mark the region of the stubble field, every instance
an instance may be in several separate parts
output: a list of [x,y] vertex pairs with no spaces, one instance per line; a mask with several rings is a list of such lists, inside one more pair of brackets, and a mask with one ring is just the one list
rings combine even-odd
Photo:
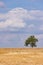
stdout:
[[43,48],[0,48],[0,65],[43,65]]

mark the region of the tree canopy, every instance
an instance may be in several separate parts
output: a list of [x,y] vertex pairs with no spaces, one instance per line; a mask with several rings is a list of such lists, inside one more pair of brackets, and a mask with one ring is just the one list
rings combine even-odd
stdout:
[[33,35],[28,38],[27,39],[25,42],[25,46],[31,45],[29,46],[33,47],[36,47],[36,45],[37,47],[36,42],[38,42],[38,39],[34,37],[36,36]]

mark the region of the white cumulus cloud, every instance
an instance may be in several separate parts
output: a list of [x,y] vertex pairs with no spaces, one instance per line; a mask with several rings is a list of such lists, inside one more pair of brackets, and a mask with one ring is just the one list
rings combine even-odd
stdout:
[[[27,24],[28,23],[24,20],[32,20],[30,21],[35,20],[42,20],[43,16],[43,11],[39,10],[29,10],[22,8],[15,8],[11,10],[4,14],[0,14],[0,20],[2,20],[0,23],[0,30],[13,30],[13,31],[17,29],[17,30],[21,28],[24,28]],[[34,28],[34,24],[33,26],[34,23],[33,23],[29,25],[29,28]]]
[[4,30],[15,30],[15,28],[24,28],[26,25],[26,23],[25,23],[23,18],[27,17],[26,16],[27,11],[21,8],[16,8],[12,10],[5,14],[6,15],[1,17],[0,15],[1,20],[2,18],[6,20],[3,22],[2,20],[0,23],[0,29],[2,30],[6,29]]

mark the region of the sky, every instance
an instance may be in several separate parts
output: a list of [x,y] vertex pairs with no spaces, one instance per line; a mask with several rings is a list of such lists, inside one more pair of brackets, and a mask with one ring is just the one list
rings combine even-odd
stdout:
[[0,48],[24,48],[25,46],[24,47],[25,41],[29,36],[34,35],[35,35],[36,38],[38,38],[37,47],[39,48],[43,48],[43,0],[0,0]]

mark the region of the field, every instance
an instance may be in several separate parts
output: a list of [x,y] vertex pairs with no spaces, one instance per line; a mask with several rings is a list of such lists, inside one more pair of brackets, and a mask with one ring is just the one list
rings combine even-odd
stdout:
[[43,48],[0,48],[0,65],[43,65]]

